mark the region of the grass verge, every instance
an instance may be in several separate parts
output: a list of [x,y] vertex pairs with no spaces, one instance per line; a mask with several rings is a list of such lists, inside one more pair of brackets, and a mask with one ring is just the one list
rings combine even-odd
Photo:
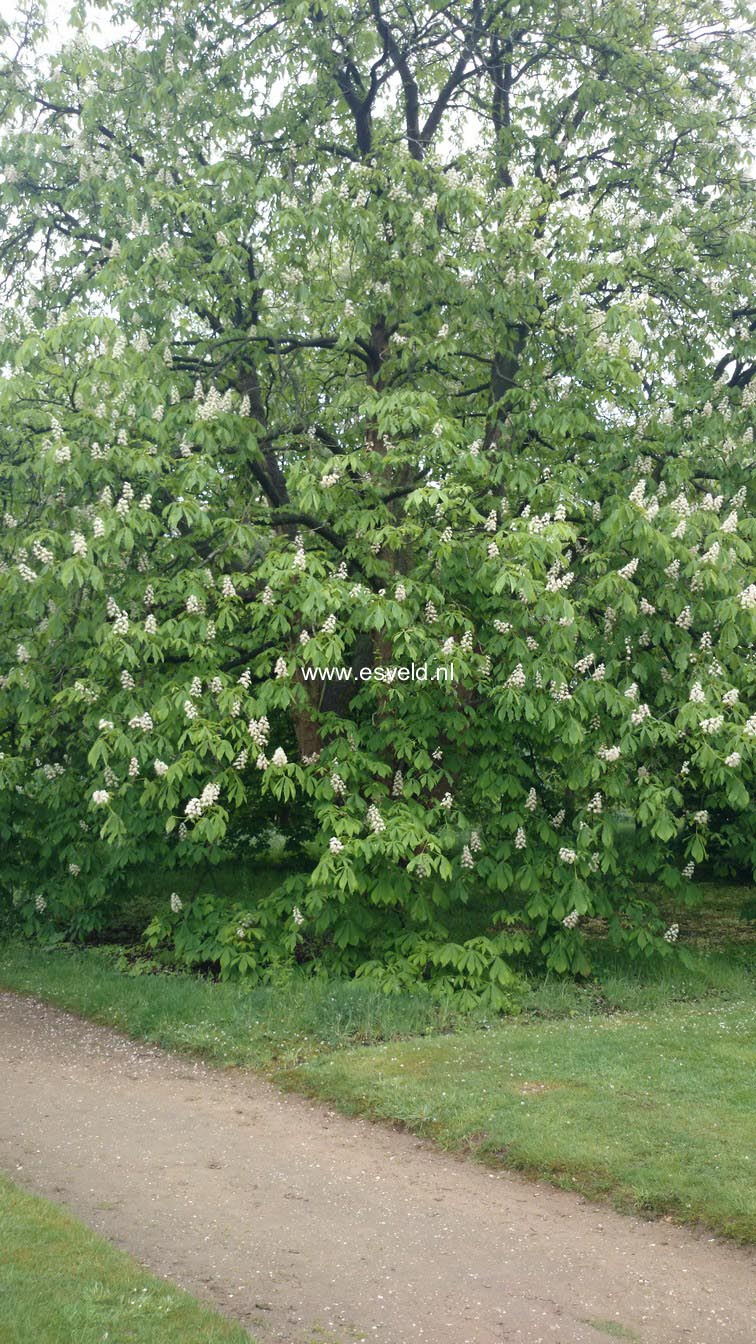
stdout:
[[334,1103],[342,1109],[396,1122],[450,1150],[464,1151],[489,1163],[518,1169],[596,1199],[608,1199],[620,1210],[670,1216],[680,1222],[699,1223],[738,1241],[756,1240],[756,1188],[753,1169],[756,1150],[756,1098],[751,1064],[756,1044],[756,1023],[752,1003],[682,1003],[663,1010],[557,1021],[509,1021],[486,1031],[467,1031],[447,1037],[393,1042],[358,1051],[350,1050],[302,1063],[284,1076],[284,1084]]
[[399,1123],[451,1150],[464,1151],[484,1161],[516,1168],[626,1209],[702,1225],[741,1241],[756,1240],[756,1203],[752,1167],[756,1143],[752,1073],[756,988],[748,968],[747,947],[737,942],[704,949],[691,969],[672,962],[627,964],[598,949],[596,979],[582,987],[556,978],[535,980],[523,998],[520,1018],[491,1022],[463,1016],[417,995],[388,997],[364,984],[294,976],[282,984],[258,989],[185,975],[129,975],[115,967],[112,949],[45,951],[29,944],[0,946],[0,986],[43,998],[136,1037],[201,1056],[217,1064],[265,1068],[280,1082],[353,1111]]
[[51,1203],[25,1193],[0,1176],[0,1338],[4,1344],[100,1344],[106,1339],[118,1344],[216,1344],[250,1344],[251,1337],[242,1328],[227,1321],[173,1285],[148,1274],[133,1261]]

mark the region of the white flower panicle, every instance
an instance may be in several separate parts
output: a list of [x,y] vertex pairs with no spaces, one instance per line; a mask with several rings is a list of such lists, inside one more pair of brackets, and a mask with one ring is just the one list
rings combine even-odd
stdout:
[[151,732],[154,727],[152,718],[148,712],[145,712],[140,715],[133,716],[129,721],[129,728],[134,729],[138,729],[145,733]]
[[464,845],[462,850],[461,859],[461,868],[468,870],[473,868],[475,863],[473,855],[468,845]]
[[204,788],[200,796],[190,799],[185,806],[185,815],[192,820],[197,820],[210,808],[214,805],[220,794],[220,786],[215,783],[209,783]]
[[264,715],[257,719],[250,719],[248,726],[248,732],[254,743],[259,748],[265,748],[268,741],[270,730],[268,718]]
[[92,795],[92,801],[97,806],[106,806],[110,800],[111,795],[107,790],[101,789],[103,790],[95,790]]
[[572,698],[571,692],[566,682],[557,683],[552,681],[549,688],[552,698],[559,703],[567,701]]
[[161,777],[167,774],[169,767],[166,763],[159,759],[155,759],[153,763],[153,768],[156,775]]
[[580,916],[577,910],[573,909],[570,913],[563,918],[562,923],[565,928],[572,930],[578,925]]
[[220,795],[220,786],[214,782],[210,782],[204,787],[200,796],[200,800],[204,809],[211,807],[216,803]]
[[233,411],[233,397],[230,389],[222,395],[218,391],[212,384],[204,399],[196,401],[196,410],[197,418],[204,421],[210,421],[216,419],[221,413]]
[[670,944],[677,941],[679,934],[679,926],[677,923],[673,923],[665,932],[663,936],[665,941]]
[[515,836],[514,843],[515,849],[520,850],[524,849],[527,844],[527,839],[525,829],[521,826],[517,828]]
[[690,628],[692,621],[692,615],[690,606],[686,605],[678,615],[675,622],[676,626],[686,630]]
[[294,569],[301,571],[306,570],[307,560],[302,537],[298,534],[295,539],[295,550],[292,562]]
[[577,857],[576,851],[568,847],[561,847],[558,852],[559,859],[564,862],[570,864],[575,864]]
[[169,899],[170,908],[173,914],[179,914],[183,908],[183,903],[181,898],[177,892],[172,892]]
[[279,747],[274,750],[271,759],[271,765],[278,767],[285,767],[288,763],[288,758],[283,748]]
[[375,834],[379,834],[386,830],[386,825],[376,805],[372,803],[367,810],[366,818],[369,829]]

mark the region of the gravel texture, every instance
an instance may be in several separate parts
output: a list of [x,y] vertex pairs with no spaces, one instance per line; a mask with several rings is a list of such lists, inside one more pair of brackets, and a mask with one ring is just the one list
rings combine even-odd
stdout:
[[753,1258],[749,1252],[669,1224],[624,1217],[572,1195],[439,1153],[411,1136],[330,1112],[326,1107],[280,1092],[253,1073],[218,1070],[131,1040],[30,999],[0,993],[0,1165],[22,1186],[59,1202],[140,1261],[238,1320],[264,1344],[351,1344],[361,1338],[381,1344],[596,1344],[613,1337],[653,1344],[748,1344],[755,1339]]

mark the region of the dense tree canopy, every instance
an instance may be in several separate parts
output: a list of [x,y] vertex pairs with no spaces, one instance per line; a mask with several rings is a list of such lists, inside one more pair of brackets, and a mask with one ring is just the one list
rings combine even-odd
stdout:
[[[656,891],[689,900],[694,867],[711,851],[753,863],[753,661],[753,406],[752,187],[747,178],[749,15],[741,0],[354,0],[127,1],[108,7],[116,35],[101,43],[86,25],[52,55],[36,6],[3,30],[1,452],[0,821],[6,841],[2,878],[33,918],[84,932],[95,926],[117,873],[138,862],[186,863],[271,816],[308,834],[311,868],[226,930],[225,968],[250,971],[305,949],[392,985],[423,979],[502,1003],[517,956],[536,949],[556,971],[589,969],[580,920],[603,917],[612,938],[663,951],[675,937],[656,913]],[[427,665],[427,681],[368,675],[368,670]],[[486,919],[465,929],[459,910],[483,904]],[[307,679],[329,667],[351,669],[350,680]],[[189,917],[166,903],[166,930]]]

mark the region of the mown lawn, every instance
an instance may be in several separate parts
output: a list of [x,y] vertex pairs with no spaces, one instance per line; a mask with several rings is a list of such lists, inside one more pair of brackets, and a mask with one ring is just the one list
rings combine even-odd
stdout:
[[627,963],[596,945],[596,975],[582,986],[553,977],[534,978],[522,995],[520,1016],[488,1021],[481,1015],[465,1016],[419,995],[386,996],[365,984],[296,975],[276,986],[252,988],[185,975],[129,975],[117,967],[112,948],[45,951],[26,943],[0,946],[0,986],[44,998],[142,1039],[200,1055],[216,1064],[263,1068],[283,1084],[321,1097],[344,1108],[405,1125],[444,1146],[530,1173],[629,1209],[704,1225],[735,1240],[756,1240],[756,1185],[751,1171],[756,1150],[756,1088],[753,1075],[756,995],[748,929],[738,916],[744,892],[712,891],[714,935],[702,915],[689,943],[700,948],[690,968],[673,961]]
[[54,1205],[23,1192],[0,1175],[0,1340],[5,1344],[100,1344],[105,1339],[117,1344],[217,1344],[249,1344],[252,1337],[174,1286],[153,1276]]
[[752,1068],[756,1043],[754,1003],[711,1004],[684,1003],[664,1010],[558,1021],[516,1021],[448,1037],[394,1042],[367,1049],[344,1051],[300,1065],[287,1075],[286,1083],[354,1111],[398,1122],[450,1149],[464,1150],[483,1160],[520,1169],[593,1197],[609,1197],[617,1207],[702,1223],[735,1239],[756,1240],[756,1092]]

